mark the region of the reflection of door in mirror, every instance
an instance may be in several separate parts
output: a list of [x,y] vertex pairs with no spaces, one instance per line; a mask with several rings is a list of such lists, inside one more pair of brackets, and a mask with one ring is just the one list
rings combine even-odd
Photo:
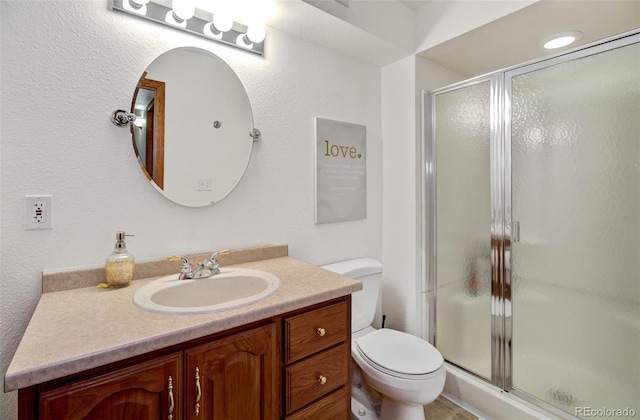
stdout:
[[165,83],[146,78],[146,71],[140,80],[133,98],[133,111],[136,115],[136,124],[132,128],[133,145],[138,157],[139,162],[148,178],[156,184],[160,189],[164,189],[164,145],[165,97]]

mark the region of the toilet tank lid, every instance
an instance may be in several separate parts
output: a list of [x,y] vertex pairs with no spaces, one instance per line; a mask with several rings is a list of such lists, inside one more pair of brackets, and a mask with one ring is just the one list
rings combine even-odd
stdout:
[[359,258],[320,266],[323,268],[351,278],[357,278],[373,274],[379,274],[382,270],[382,266],[380,262],[371,258]]

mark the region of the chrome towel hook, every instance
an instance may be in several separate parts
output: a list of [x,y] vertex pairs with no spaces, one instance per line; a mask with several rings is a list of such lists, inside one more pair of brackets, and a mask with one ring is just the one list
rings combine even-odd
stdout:
[[122,110],[117,110],[112,113],[112,121],[114,125],[119,126],[125,126],[129,124],[135,122],[136,118],[135,114]]

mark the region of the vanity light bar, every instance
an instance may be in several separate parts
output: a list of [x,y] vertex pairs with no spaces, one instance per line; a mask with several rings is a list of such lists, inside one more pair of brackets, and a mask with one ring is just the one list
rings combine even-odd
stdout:
[[[264,55],[264,41],[258,42],[249,42],[247,37],[248,27],[238,22],[233,22],[232,27],[228,31],[216,33],[212,32],[211,27],[211,20],[204,19],[198,15],[198,9],[194,16],[181,22],[176,22],[176,24],[171,24],[166,21],[166,15],[173,13],[172,9],[151,1],[146,2],[143,0],[113,0],[113,9],[127,14],[159,23],[172,28],[188,32],[208,39],[216,42],[220,42],[240,49],[261,55]],[[238,40],[246,40],[246,42],[241,42]]]

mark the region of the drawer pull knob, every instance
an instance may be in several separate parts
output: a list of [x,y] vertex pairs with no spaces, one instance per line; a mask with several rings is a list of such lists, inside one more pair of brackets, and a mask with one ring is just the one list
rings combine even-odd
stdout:
[[318,382],[322,385],[323,385],[327,382],[327,378],[325,376],[321,375],[318,378]]
[[326,332],[327,331],[323,328],[317,328],[316,333],[321,337],[325,336]]

